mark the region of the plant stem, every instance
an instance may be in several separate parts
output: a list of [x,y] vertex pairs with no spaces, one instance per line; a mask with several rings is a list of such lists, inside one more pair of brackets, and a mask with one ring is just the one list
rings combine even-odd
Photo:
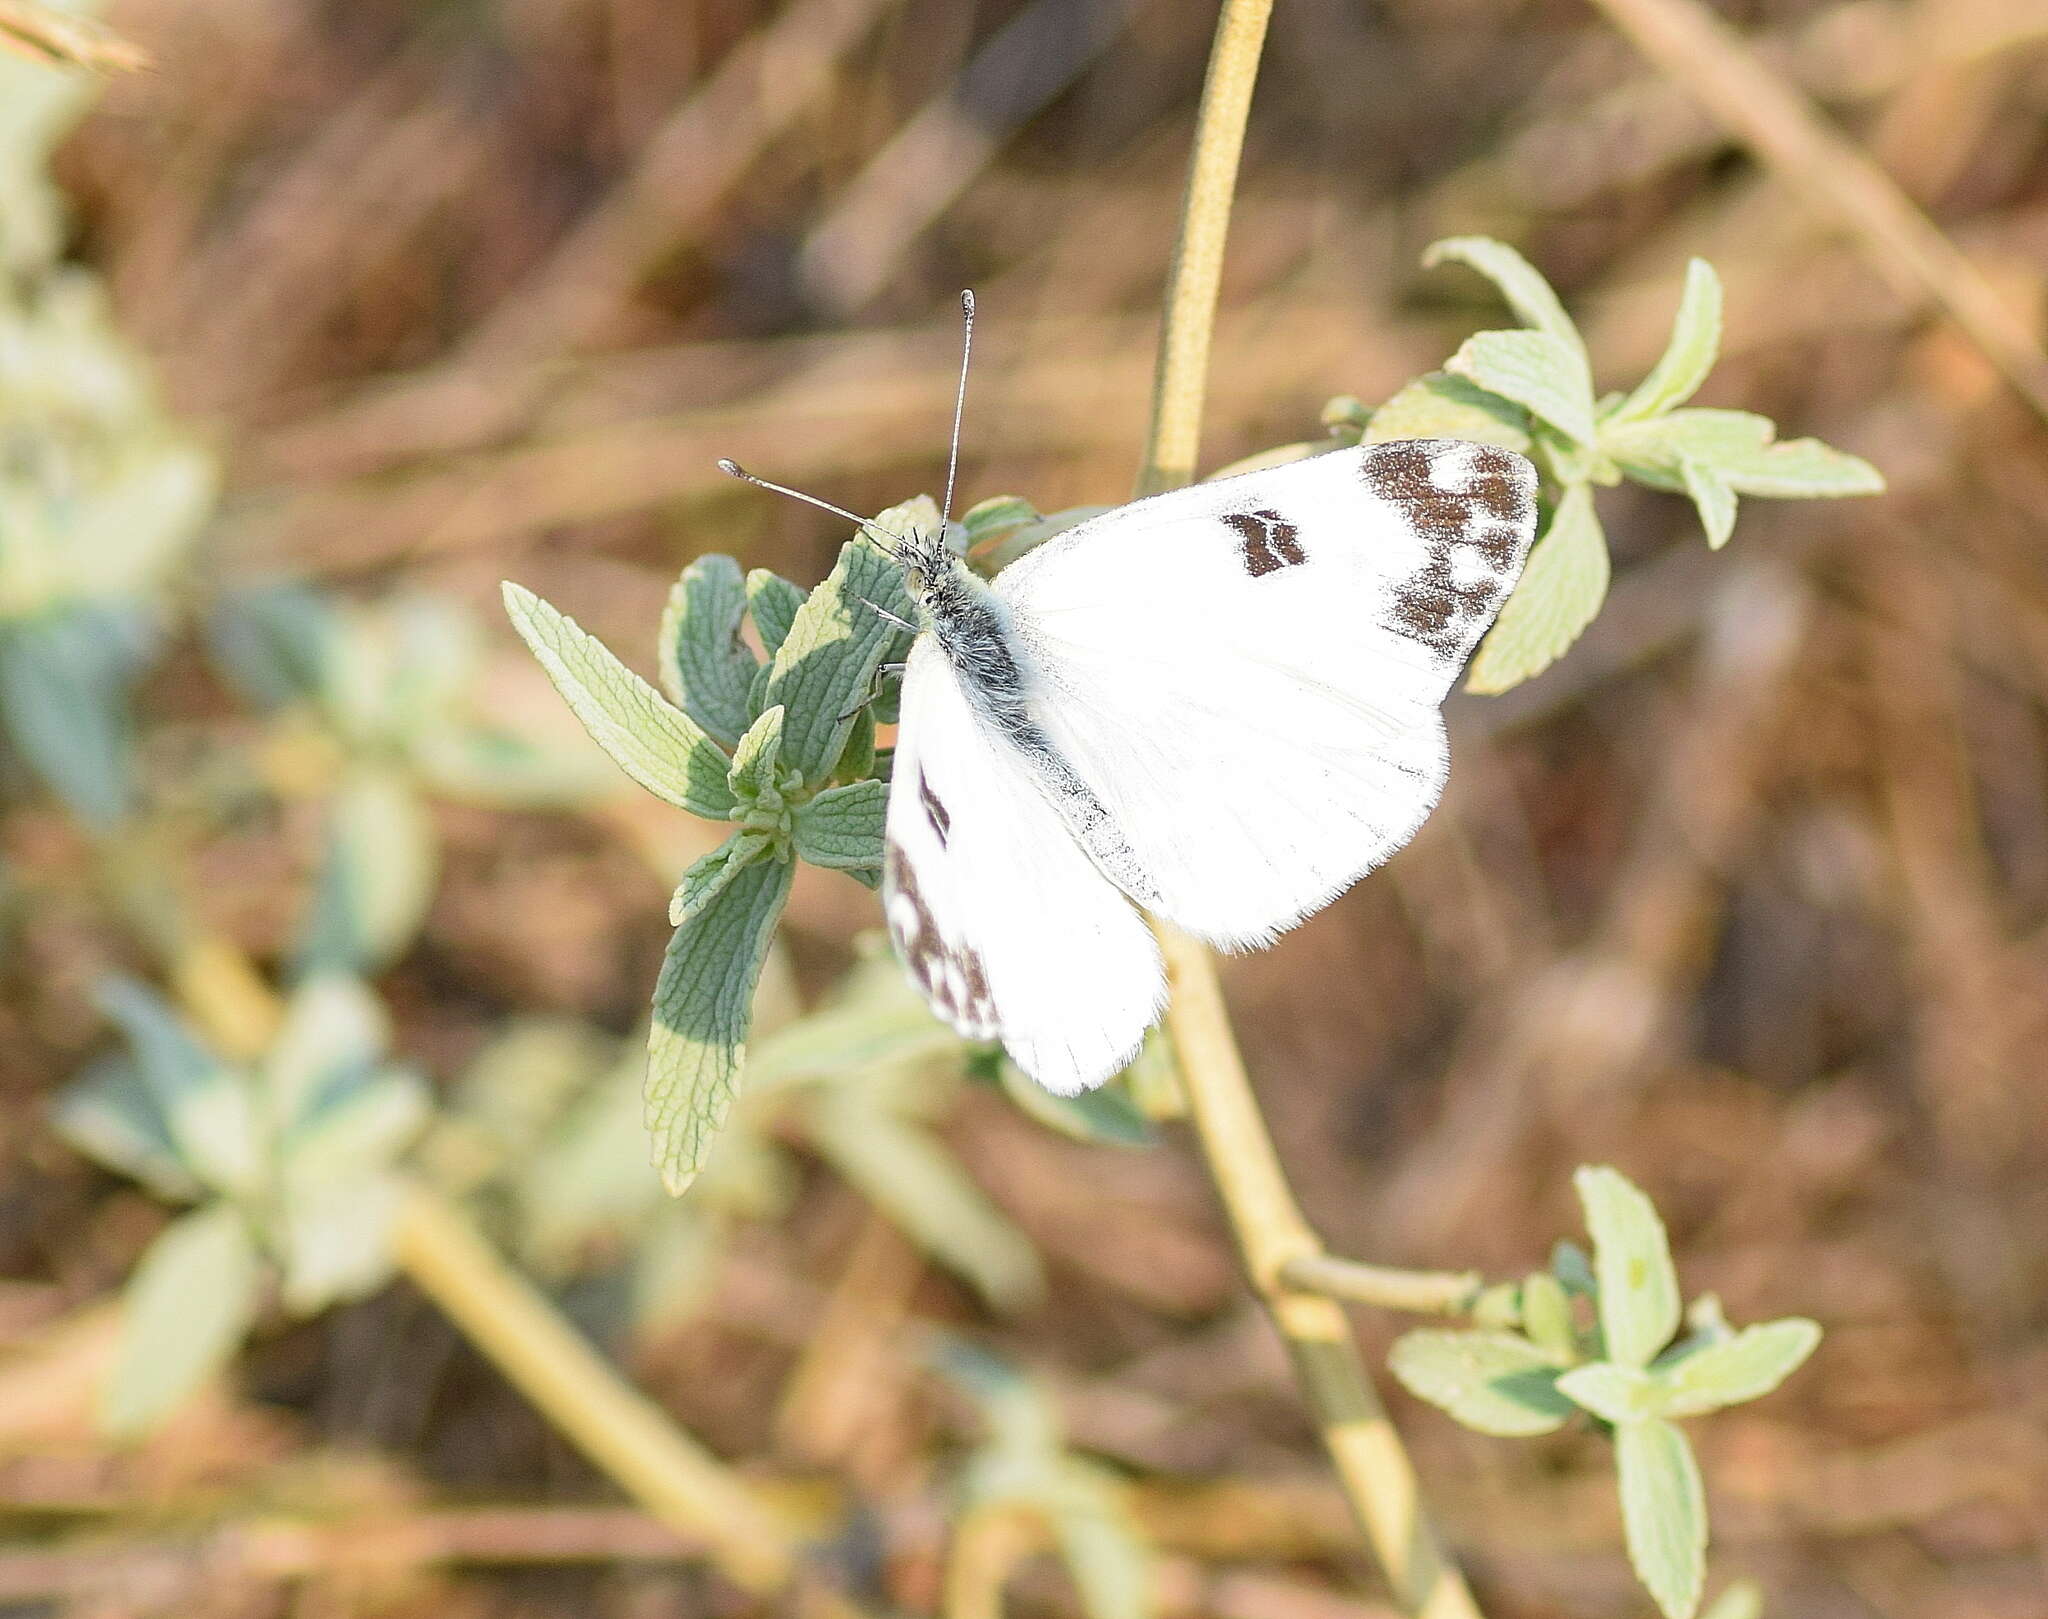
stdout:
[[[1321,1256],[1321,1246],[1295,1202],[1247,1078],[1208,949],[1175,929],[1158,926],[1172,996],[1166,1016],[1200,1144],[1253,1283],[1284,1338],[1301,1387],[1355,1513],[1404,1612],[1433,1619],[1476,1619],[1478,1609],[1460,1574],[1442,1555],[1422,1505],[1413,1468],[1374,1392],[1341,1305],[1289,1282],[1288,1265]],[[1208,360],[1227,229],[1250,101],[1272,0],[1224,0],[1201,102],[1179,237],[1170,272],[1147,446],[1137,486],[1140,496],[1193,480]]]
[[1296,1255],[1282,1264],[1283,1280],[1292,1287],[1341,1300],[1414,1313],[1438,1315],[1461,1315],[1469,1312],[1485,1284],[1479,1272],[1440,1272],[1411,1270],[1367,1264],[1320,1253]]

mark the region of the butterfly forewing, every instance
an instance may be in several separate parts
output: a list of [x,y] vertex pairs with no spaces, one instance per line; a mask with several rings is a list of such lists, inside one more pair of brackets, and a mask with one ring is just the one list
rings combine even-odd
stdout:
[[1229,948],[1259,943],[1318,908],[1409,839],[1435,804],[1448,766],[1439,704],[1518,576],[1535,525],[1534,470],[1508,451],[1456,441],[1407,441],[1350,450],[1152,498],[1104,515],[1058,537],[1002,574],[994,589],[1012,607],[1012,629],[1038,676],[1035,711],[1048,737],[1106,810],[1143,875],[1123,886],[1177,924]]
[[886,826],[883,909],[899,955],[937,1014],[968,1038],[1000,1038],[1018,1065],[1048,1089],[1067,1095],[1100,1083],[1127,1063],[1159,1010],[1164,983],[1156,945],[1142,918],[1090,860],[1034,779],[1024,759],[969,702],[941,649],[926,635],[914,646],[905,675]]

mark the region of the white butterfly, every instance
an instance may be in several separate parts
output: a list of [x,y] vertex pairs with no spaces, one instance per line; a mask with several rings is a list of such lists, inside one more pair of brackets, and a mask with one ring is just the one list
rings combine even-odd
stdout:
[[1408,841],[1438,801],[1449,763],[1440,703],[1518,577],[1536,527],[1536,476],[1526,459],[1501,448],[1449,439],[1367,445],[1139,500],[1059,534],[984,584],[950,551],[941,533],[890,538],[923,619],[905,670],[886,824],[883,908],[899,954],[936,1013],[967,1038],[1000,1040],[1020,1067],[1048,1090],[1069,1095],[1100,1084],[1130,1062],[1165,999],[1160,952],[1137,905],[1227,950],[1260,945],[1320,908]]

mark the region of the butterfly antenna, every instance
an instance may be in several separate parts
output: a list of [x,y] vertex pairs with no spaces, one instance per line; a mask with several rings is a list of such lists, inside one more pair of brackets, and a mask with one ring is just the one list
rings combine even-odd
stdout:
[[798,490],[755,476],[730,459],[722,458],[716,463],[720,471],[745,483],[794,499],[843,518],[853,523],[860,529],[873,530],[901,544],[908,543],[904,536],[882,526],[871,519],[863,518],[837,505]]
[[975,310],[974,296],[971,289],[961,292],[963,335],[962,357],[951,436],[948,471],[942,517],[941,534],[949,519],[955,488],[965,394],[971,350]]

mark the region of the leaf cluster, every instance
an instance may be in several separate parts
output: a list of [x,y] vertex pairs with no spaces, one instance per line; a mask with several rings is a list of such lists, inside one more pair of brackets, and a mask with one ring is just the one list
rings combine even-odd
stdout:
[[429,804],[436,799],[510,807],[555,807],[589,801],[606,788],[608,773],[593,750],[546,741],[498,720],[481,703],[485,643],[473,612],[442,597],[409,592],[372,603],[347,602],[298,584],[261,584],[226,592],[212,605],[207,622],[209,649],[228,682],[272,721],[265,751],[271,775],[291,791],[315,792],[324,800],[323,850],[313,903],[294,952],[299,971],[376,972],[394,961],[414,940],[436,887],[441,842]]
[[427,1089],[411,1071],[386,1059],[389,1028],[383,1010],[359,981],[340,974],[310,977],[293,993],[277,1037],[259,1062],[239,1065],[219,1057],[153,992],[132,980],[112,978],[101,989],[101,1005],[126,1036],[127,1052],[102,1058],[57,1099],[54,1123],[72,1145],[172,1202],[193,1206],[159,1233],[128,1282],[121,1355],[104,1392],[102,1416],[110,1431],[130,1435],[154,1426],[241,1345],[273,1284],[286,1311],[301,1316],[373,1290],[389,1275],[388,1233],[402,1193],[396,1163],[428,1117]]
[[1550,1433],[1582,1413],[1607,1426],[1615,1446],[1624,1522],[1632,1564],[1669,1619],[1691,1619],[1702,1593],[1708,1530],[1704,1492],[1693,1450],[1675,1421],[1762,1397],[1796,1369],[1817,1346],[1821,1329],[1810,1320],[1792,1317],[1735,1331],[1709,1295],[1684,1312],[1662,1221],[1647,1196],[1612,1168],[1587,1167],[1574,1176],[1594,1249],[1591,1260],[1571,1244],[1560,1244],[1550,1269],[1482,1298],[1475,1330],[1414,1330],[1396,1342],[1389,1360],[1394,1373],[1409,1390],[1481,1433],[1519,1437]]

